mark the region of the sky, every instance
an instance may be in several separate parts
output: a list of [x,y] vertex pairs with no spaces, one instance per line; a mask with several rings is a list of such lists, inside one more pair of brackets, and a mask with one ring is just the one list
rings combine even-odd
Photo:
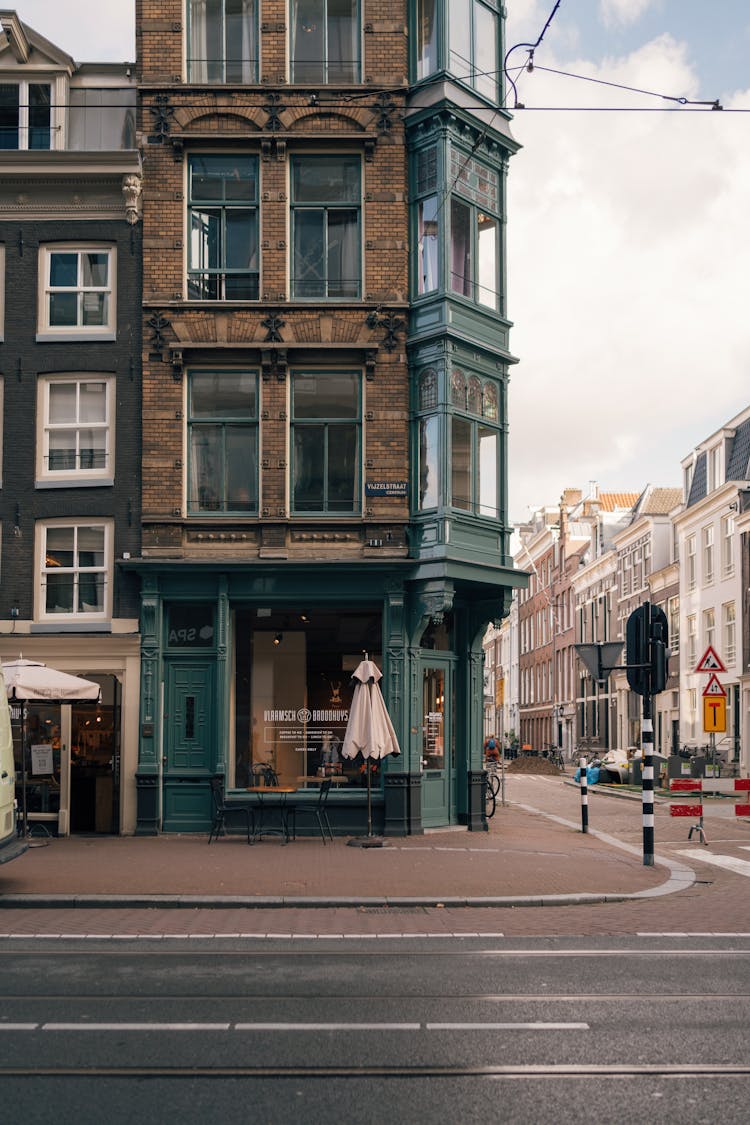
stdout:
[[[750,234],[750,63],[750,4],[745,0],[562,0],[534,55],[534,72],[517,72],[528,60],[528,48],[511,50],[507,67],[517,81],[518,109],[511,90],[512,130],[523,149],[511,160],[508,193],[508,313],[512,321],[511,348],[518,360],[510,381],[509,493],[511,521],[523,521],[534,506],[555,504],[566,487],[639,491],[647,485],[680,485],[680,459],[750,403],[750,316],[747,311]],[[134,4],[123,0],[17,0],[20,17],[79,61],[134,59]],[[506,48],[537,41],[554,7],[554,0],[507,0]],[[652,97],[549,72],[557,70],[660,95]],[[724,111],[678,104],[676,100],[719,101]]]

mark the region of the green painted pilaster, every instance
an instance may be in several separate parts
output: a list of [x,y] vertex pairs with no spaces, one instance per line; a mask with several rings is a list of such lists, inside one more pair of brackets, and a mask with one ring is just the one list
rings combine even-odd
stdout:
[[215,725],[216,743],[211,754],[212,772],[226,777],[229,742],[229,723],[231,688],[229,673],[230,629],[231,617],[227,575],[220,575],[218,582],[218,592],[216,610],[216,696],[218,703]]
[[157,579],[149,577],[143,581],[141,600],[141,706],[139,740],[139,759],[136,774],[136,835],[157,835],[160,829],[161,818],[159,739],[162,718],[159,712],[159,672],[161,665],[161,604]]

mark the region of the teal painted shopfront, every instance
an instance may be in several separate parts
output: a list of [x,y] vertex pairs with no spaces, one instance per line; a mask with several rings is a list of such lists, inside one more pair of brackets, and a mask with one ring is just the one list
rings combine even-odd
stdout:
[[384,670],[383,690],[402,748],[401,757],[385,761],[373,777],[375,829],[388,835],[420,834],[424,828],[463,823],[472,830],[484,829],[481,798],[482,634],[488,613],[501,616],[504,592],[514,575],[499,567],[481,602],[466,596],[476,585],[418,580],[415,562],[304,565],[299,563],[182,565],[142,560],[136,563],[142,579],[142,700],[139,765],[136,778],[139,834],[208,831],[211,813],[210,780],[221,775],[228,793],[244,791],[271,770],[278,780],[303,794],[327,775],[336,780],[329,808],[337,833],[360,833],[366,825],[366,777],[362,761],[346,762],[340,752],[352,698],[352,673],[365,652]]

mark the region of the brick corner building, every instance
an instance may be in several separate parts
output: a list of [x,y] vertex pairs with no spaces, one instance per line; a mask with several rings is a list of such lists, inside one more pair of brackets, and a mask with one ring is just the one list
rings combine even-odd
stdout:
[[137,779],[138,833],[204,830],[210,822],[210,778],[221,776],[228,791],[244,789],[266,771],[303,792],[328,773],[338,780],[329,808],[337,832],[361,831],[367,804],[360,765],[339,760],[351,697],[350,676],[365,651],[384,669],[383,690],[403,750],[375,779],[374,815],[377,829],[393,836],[457,822],[481,830],[482,635],[488,621],[506,613],[512,587],[522,583],[508,556],[506,437],[509,324],[505,304],[505,173],[515,145],[501,104],[502,5],[484,0],[450,3],[276,0],[137,0],[139,137],[143,150],[143,553],[129,564],[141,579],[141,722]]

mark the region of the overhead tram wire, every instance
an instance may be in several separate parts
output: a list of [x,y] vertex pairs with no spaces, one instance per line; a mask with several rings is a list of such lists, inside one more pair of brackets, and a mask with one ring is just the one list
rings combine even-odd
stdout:
[[544,25],[540,34],[534,43],[524,42],[517,43],[506,52],[503,64],[503,73],[513,90],[514,98],[514,109],[524,107],[518,103],[517,87],[508,70],[508,61],[512,53],[522,47],[528,48],[528,61],[524,68],[528,70],[533,69],[534,52],[541,43],[561,4],[562,0],[557,0]]

